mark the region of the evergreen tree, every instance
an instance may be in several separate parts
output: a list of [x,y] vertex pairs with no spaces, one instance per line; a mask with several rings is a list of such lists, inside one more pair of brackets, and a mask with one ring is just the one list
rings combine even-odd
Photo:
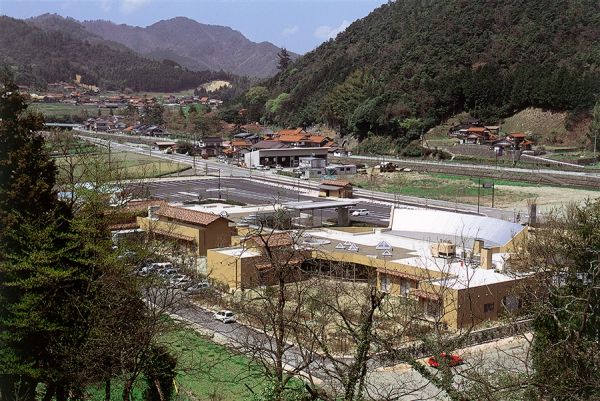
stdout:
[[534,236],[527,245],[523,260],[526,269],[536,271],[535,282],[529,281],[527,292],[535,298],[532,307],[534,318],[532,352],[534,375],[531,383],[532,399],[565,400],[591,400],[600,398],[600,347],[598,342],[600,332],[600,201],[580,206],[569,206],[563,216],[549,216],[542,227],[537,229]]
[[60,202],[54,189],[56,167],[47,155],[42,137],[37,133],[43,126],[43,119],[39,114],[26,113],[27,106],[11,79],[5,75],[0,91],[0,225],[0,324],[0,400],[33,399],[37,383],[46,383],[50,391],[62,394],[66,393],[68,378],[63,365],[70,351],[78,343],[83,332],[79,320],[84,313],[83,306],[78,300],[85,287],[85,274],[78,267],[75,249],[70,248],[69,209]]
[[280,71],[284,71],[287,69],[291,62],[291,57],[286,48],[282,48],[280,52],[277,53],[278,61],[278,68]]

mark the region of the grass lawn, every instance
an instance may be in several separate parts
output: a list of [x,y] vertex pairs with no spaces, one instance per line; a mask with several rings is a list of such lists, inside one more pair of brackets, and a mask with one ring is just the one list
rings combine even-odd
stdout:
[[83,157],[74,156],[69,159],[62,157],[55,158],[59,171],[59,175],[65,176],[71,165],[75,166],[75,177],[79,177],[79,181],[87,181],[91,180],[95,177],[101,176],[108,177],[109,169],[116,178],[123,179],[146,178],[154,178],[183,171],[191,168],[188,165],[169,161],[145,155],[127,152],[112,152],[109,156],[105,149],[100,148],[101,153],[96,153],[92,155],[87,155]]
[[[173,399],[185,401],[241,401],[250,399],[253,391],[259,393],[265,384],[264,377],[258,369],[252,365],[249,359],[233,352],[227,348],[209,341],[191,329],[181,328],[158,339],[169,347],[173,355],[178,358],[177,375],[175,381],[177,393]],[[142,401],[146,384],[142,376],[136,382],[132,397],[133,401]],[[99,401],[104,399],[104,386],[90,387],[87,393],[87,400]],[[111,388],[111,400],[122,400],[123,382],[114,379]]]
[[264,377],[258,369],[247,357],[235,353],[225,347],[209,341],[190,329],[183,329],[167,335],[163,339],[178,358],[178,375],[176,379],[179,394],[183,399],[196,400],[240,400],[249,399],[253,391],[259,393],[265,384]]

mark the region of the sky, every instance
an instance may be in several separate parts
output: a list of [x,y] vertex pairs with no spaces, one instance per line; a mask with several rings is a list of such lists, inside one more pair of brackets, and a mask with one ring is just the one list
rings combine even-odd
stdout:
[[45,13],[53,13],[81,20],[103,19],[130,25],[146,26],[163,19],[184,16],[202,23],[227,26],[239,31],[249,39],[256,42],[267,41],[301,54],[308,52],[343,30],[352,22],[367,15],[388,0],[0,0],[0,14],[16,18],[27,18]]

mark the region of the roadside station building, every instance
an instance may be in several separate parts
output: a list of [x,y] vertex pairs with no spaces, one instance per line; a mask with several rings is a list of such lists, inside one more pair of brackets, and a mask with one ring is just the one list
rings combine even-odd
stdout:
[[[517,250],[528,229],[518,224],[483,216],[422,209],[394,209],[389,229],[366,229],[362,232],[340,228],[307,230],[297,237],[292,245],[283,245],[289,250],[303,250],[304,261],[295,261],[304,274],[332,276],[335,267],[335,277],[347,280],[363,280],[394,296],[406,298],[420,307],[423,319],[441,322],[456,330],[487,320],[496,320],[507,310],[511,311],[521,307],[520,293],[529,276],[516,274],[510,270],[510,254]],[[263,253],[255,246],[242,242],[239,246],[209,250],[207,256],[207,269],[211,277],[228,285],[233,289],[249,289],[261,282],[259,265],[268,270]]]
[[231,231],[229,227],[230,220],[219,215],[167,205],[148,207],[148,217],[137,217],[138,226],[152,238],[163,238],[175,241],[184,249],[199,256],[205,256],[208,249],[225,247],[231,245]]

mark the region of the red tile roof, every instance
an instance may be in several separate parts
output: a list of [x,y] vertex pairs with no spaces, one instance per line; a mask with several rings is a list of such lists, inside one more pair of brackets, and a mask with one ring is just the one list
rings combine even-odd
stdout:
[[277,132],[280,136],[289,135],[301,135],[302,132],[305,132],[303,128],[295,128],[297,129],[292,129],[282,130]]
[[157,216],[161,216],[188,223],[206,226],[220,219],[224,219],[223,217],[214,214],[198,211],[178,207],[168,206],[163,206],[155,213]]
[[481,133],[485,132],[486,130],[486,128],[482,127],[471,127],[467,129],[468,132]]

